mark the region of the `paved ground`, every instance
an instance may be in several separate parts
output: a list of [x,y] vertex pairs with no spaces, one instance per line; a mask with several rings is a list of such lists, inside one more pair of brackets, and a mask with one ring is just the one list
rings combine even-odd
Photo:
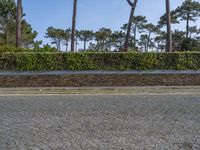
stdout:
[[41,96],[0,96],[0,150],[76,150],[131,150],[135,149],[144,150],[152,150],[154,149],[163,150],[167,149],[172,150],[177,150],[181,149],[186,150],[200,150],[200,95],[196,94],[192,95],[182,94],[165,95],[165,94],[147,95],[139,95],[85,95]]
[[12,95],[17,96],[21,95],[25,96],[30,95],[50,95],[69,94],[75,94],[88,95],[88,94],[92,95],[97,94],[110,95],[110,94],[117,95],[128,95],[133,94],[144,95],[144,93],[149,94],[154,94],[152,95],[159,94],[170,94],[168,95],[177,94],[189,94],[187,95],[196,94],[194,95],[200,94],[200,86],[137,86],[133,87],[50,87],[44,88],[46,87],[34,88],[0,88],[0,96],[7,96]]
[[101,75],[120,74],[141,74],[139,75],[146,74],[178,74],[176,75],[182,74],[180,75],[187,74],[193,74],[200,75],[200,70],[140,70],[142,71],[138,70],[118,71],[98,71],[92,70],[94,71],[2,71],[0,72],[0,76],[8,76],[25,75],[89,75],[99,75],[97,74]]
[[67,71],[2,71],[0,72],[0,76],[8,76],[25,75],[73,75],[71,74],[76,75],[95,74],[106,75],[113,74],[179,74],[200,74],[200,70],[137,70],[119,71],[98,71],[94,70],[88,71],[69,71],[65,70]]

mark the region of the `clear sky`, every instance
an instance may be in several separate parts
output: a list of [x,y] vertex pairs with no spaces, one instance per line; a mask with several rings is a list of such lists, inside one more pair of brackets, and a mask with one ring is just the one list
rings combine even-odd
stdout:
[[[102,27],[106,27],[111,28],[114,30],[119,30],[122,25],[127,22],[129,17],[130,11],[130,7],[126,1],[127,0],[78,0],[77,29],[84,29],[97,30]],[[70,28],[71,26],[72,11],[73,5],[73,0],[23,0],[24,10],[26,14],[26,18],[31,25],[32,25],[33,29],[40,33],[39,34],[37,40],[43,40],[45,43],[50,41],[44,38],[44,35],[48,27],[51,26],[59,28]],[[148,21],[156,24],[161,15],[165,12],[165,0],[139,0],[138,6],[136,10],[136,15],[142,15],[147,16]],[[171,0],[171,6],[173,10],[175,8],[185,0]],[[195,0],[199,2],[200,0]]]

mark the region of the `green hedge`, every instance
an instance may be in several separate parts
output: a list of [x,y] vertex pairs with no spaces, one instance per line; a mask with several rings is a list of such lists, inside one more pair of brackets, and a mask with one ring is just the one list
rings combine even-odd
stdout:
[[61,70],[152,70],[156,69],[161,70],[159,69],[170,70],[185,70],[189,69],[198,70],[200,69],[200,53],[28,53],[22,52],[24,53],[0,53],[0,70],[3,71],[9,70],[22,71],[38,71]]
[[52,48],[48,46],[46,46],[42,48],[29,49],[27,48],[20,48],[10,47],[4,46],[0,46],[0,53],[13,52],[54,52],[58,51],[54,48]]

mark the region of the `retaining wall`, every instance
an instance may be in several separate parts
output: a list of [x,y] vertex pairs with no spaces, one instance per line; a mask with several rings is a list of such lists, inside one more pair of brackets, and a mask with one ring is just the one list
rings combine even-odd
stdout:
[[200,85],[200,71],[56,71],[52,72],[0,72],[0,87],[73,87],[94,86],[193,86]]

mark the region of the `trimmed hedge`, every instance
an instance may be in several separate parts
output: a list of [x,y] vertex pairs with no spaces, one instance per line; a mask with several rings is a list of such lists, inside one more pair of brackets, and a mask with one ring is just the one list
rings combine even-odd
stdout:
[[31,49],[25,48],[20,48],[10,47],[4,46],[0,46],[0,53],[4,53],[8,52],[6,53],[11,52],[54,52],[58,51],[54,48],[53,48],[46,46],[42,48]]
[[91,53],[93,52],[87,53],[28,53],[22,52],[24,53],[0,53],[0,71],[41,71],[64,70],[186,70],[190,69],[195,70],[200,70],[200,53],[133,53],[135,52],[129,53]]

